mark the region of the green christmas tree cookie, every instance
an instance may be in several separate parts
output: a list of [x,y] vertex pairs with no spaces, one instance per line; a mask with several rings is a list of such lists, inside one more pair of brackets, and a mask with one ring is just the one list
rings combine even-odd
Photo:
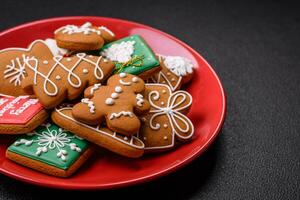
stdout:
[[18,155],[34,160],[38,161],[45,164],[53,166],[59,169],[66,170],[76,162],[82,154],[88,147],[89,143],[85,140],[76,136],[69,132],[53,124],[48,123],[37,128],[34,132],[24,135],[20,137],[9,147],[7,151],[11,152]]
[[141,36],[137,35],[134,35],[115,41],[106,45],[101,49],[100,54],[106,58],[115,62],[116,67],[115,72],[116,73],[124,72],[129,73],[135,75],[139,75],[148,71],[156,71],[152,69],[159,67],[159,62],[151,49]]

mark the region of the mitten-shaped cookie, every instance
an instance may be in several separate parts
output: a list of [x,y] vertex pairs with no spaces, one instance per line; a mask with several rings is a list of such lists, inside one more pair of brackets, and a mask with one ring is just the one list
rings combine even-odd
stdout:
[[104,44],[105,43],[113,41],[115,37],[114,33],[107,28],[103,26],[98,27],[94,26],[89,22],[87,22],[81,26],[71,25],[67,25],[60,28],[55,31],[55,38],[59,47],[64,48],[69,50],[80,51],[97,50],[101,48]]
[[114,69],[114,65],[111,61],[95,56],[87,55],[83,53],[79,53],[72,57],[55,56],[52,60],[39,60],[35,58],[29,58],[24,61],[28,69],[27,71],[27,75],[22,82],[23,90],[29,93],[33,92],[46,109],[54,108],[55,107],[66,99],[71,100],[75,99],[83,92],[85,88],[96,83],[100,83],[106,80],[107,77],[111,74]]
[[194,66],[191,61],[186,58],[178,56],[166,56],[158,55],[159,60],[161,68],[161,71],[150,78],[150,82],[167,84],[171,89],[172,91],[176,91],[180,89],[182,85],[188,82],[192,79]]
[[79,103],[74,106],[72,111],[73,117],[79,121],[92,125],[98,125],[106,119],[106,125],[112,130],[128,136],[136,134],[140,127],[140,123],[139,119],[136,115],[146,114],[150,108],[149,102],[143,98],[142,94],[145,88],[144,82],[140,77],[125,73],[121,73],[112,76],[108,79],[107,86],[95,85],[86,89],[85,92],[85,98]]

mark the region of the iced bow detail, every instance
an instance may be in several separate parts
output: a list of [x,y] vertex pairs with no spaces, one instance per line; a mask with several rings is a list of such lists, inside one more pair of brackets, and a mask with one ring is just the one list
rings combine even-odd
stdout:
[[125,68],[129,66],[139,67],[143,65],[144,63],[144,55],[139,56],[135,55],[130,59],[130,60],[124,63],[118,63],[120,64],[116,69],[116,73],[119,73],[120,72]]
[[[149,93],[149,102],[152,108],[151,107],[150,113],[154,113],[153,114],[150,119],[149,123],[150,127],[154,130],[156,130],[160,129],[160,124],[156,123],[154,125],[154,121],[157,117],[162,116],[166,116],[169,120],[172,129],[178,137],[185,138],[187,137],[181,135],[176,131],[178,130],[182,133],[190,133],[191,123],[190,121],[185,115],[181,113],[190,106],[192,102],[191,98],[187,98],[188,93],[183,93],[182,91],[178,91],[170,95],[168,99],[167,105],[162,107],[154,103],[153,100],[157,101],[158,100],[160,96],[158,91],[153,91]],[[188,99],[188,102],[185,101]]]

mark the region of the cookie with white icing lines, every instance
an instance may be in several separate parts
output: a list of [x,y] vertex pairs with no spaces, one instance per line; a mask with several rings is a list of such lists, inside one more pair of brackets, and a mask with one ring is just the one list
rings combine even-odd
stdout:
[[71,57],[54,56],[51,60],[42,60],[34,58],[27,58],[24,60],[27,70],[27,75],[23,80],[21,84],[24,91],[30,94],[34,93],[35,95],[43,105],[47,109],[53,108],[65,100],[72,100],[78,97],[84,90],[88,86],[104,82],[112,72],[114,69],[114,63],[106,59],[97,56],[87,55],[84,53],[79,53]]
[[159,60],[161,68],[161,71],[156,74],[149,79],[149,82],[167,84],[171,89],[173,91],[179,90],[182,86],[184,84],[188,82],[192,79],[193,74],[194,66],[192,62],[186,58],[178,56],[166,56],[158,55]]
[[20,48],[16,47],[12,48],[8,48],[0,50],[0,93],[8,95],[17,96],[26,94],[21,87],[22,80],[27,76],[27,68],[24,62],[25,59],[33,58],[45,60],[52,59],[53,54],[45,41],[41,40],[35,40],[26,48]]
[[98,50],[106,43],[115,40],[115,34],[110,30],[106,27],[102,26],[96,27],[98,26],[94,26],[89,22],[87,22],[80,26],[74,25],[67,25],[59,28],[54,32],[55,36],[55,40],[57,41],[57,45],[61,48],[62,48],[74,51],[83,51]]
[[97,125],[93,126],[77,121],[72,115],[72,105],[63,105],[57,108],[52,113],[52,120],[57,124],[62,127],[83,138],[102,147],[120,155],[132,158],[136,158],[142,156],[144,152],[144,144],[141,140],[134,136],[125,136],[116,132],[112,131],[104,126]]
[[41,124],[48,118],[48,114],[38,100],[25,96],[14,97],[10,96],[0,96],[0,134],[22,134],[27,133],[33,130]]
[[93,147],[85,140],[53,124],[48,123],[40,126],[33,131],[19,137],[6,151],[6,157],[11,160],[22,165],[41,172],[51,175],[61,177],[67,177],[73,174],[91,155],[93,151]]
[[162,151],[172,149],[175,147],[176,143],[181,142],[189,141],[192,137],[194,133],[194,127],[190,119],[186,116],[192,104],[192,98],[190,94],[186,92],[181,90],[173,92],[167,85],[161,84],[146,84],[145,95],[144,95],[148,100],[151,106],[151,108],[148,114],[142,118],[143,123],[139,132],[138,137],[144,142],[145,146],[145,151],[148,152]]
[[106,86],[95,85],[90,87],[85,90],[85,98],[81,100],[81,102],[75,105],[72,112],[74,118],[84,123],[92,125],[98,125],[105,121],[108,128],[116,132],[129,136],[136,134],[140,128],[140,121],[138,117],[148,112],[150,108],[149,102],[143,97],[142,93],[144,92],[145,86],[144,82],[140,77],[125,73],[112,75],[108,80]]

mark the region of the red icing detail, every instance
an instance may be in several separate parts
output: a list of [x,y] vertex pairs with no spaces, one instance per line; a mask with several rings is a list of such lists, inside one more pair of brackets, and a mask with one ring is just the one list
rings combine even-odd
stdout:
[[29,122],[35,115],[43,109],[42,105],[39,103],[37,99],[31,99],[27,96],[21,96],[17,97],[0,97],[0,124],[25,124]]

